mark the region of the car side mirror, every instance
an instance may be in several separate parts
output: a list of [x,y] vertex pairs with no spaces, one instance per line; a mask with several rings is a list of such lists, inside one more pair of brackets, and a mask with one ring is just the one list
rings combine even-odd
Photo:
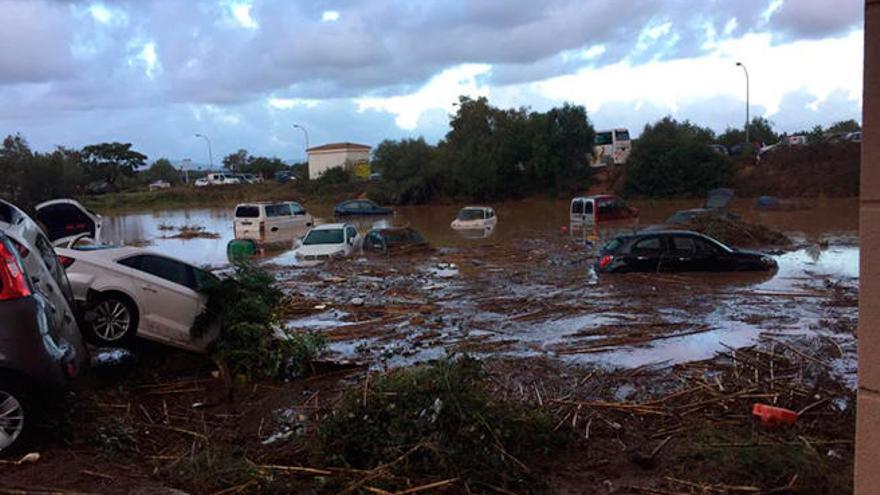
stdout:
[[354,237],[349,237],[348,239],[348,243],[349,245],[353,245],[354,243]]

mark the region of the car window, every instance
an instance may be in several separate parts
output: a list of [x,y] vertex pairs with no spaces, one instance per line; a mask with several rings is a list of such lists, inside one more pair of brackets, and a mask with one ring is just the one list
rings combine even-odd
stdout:
[[583,213],[588,215],[592,215],[593,211],[593,201],[586,201],[585,200]]
[[600,214],[607,214],[612,212],[616,210],[615,200],[606,198],[604,199],[600,199],[598,203],[598,210]]
[[259,218],[260,214],[260,210],[258,206],[240,206],[236,209],[235,216],[238,218]]
[[697,251],[701,253],[708,254],[718,254],[719,250],[718,246],[715,245],[703,239],[693,239],[694,244]]
[[612,143],[612,132],[600,132],[595,134],[594,140],[594,144],[599,146],[603,145],[607,145]]
[[299,215],[304,214],[306,213],[305,209],[298,203],[294,202],[289,204],[289,206],[293,215]]
[[641,240],[635,243],[631,251],[635,254],[660,254],[663,250],[660,237],[650,237]]
[[675,251],[690,253],[697,253],[697,248],[694,239],[689,237],[675,236],[671,238],[672,244],[672,249]]
[[584,206],[582,201],[573,201],[572,204],[571,209],[571,213],[576,214],[582,214],[583,212],[583,206]]
[[280,204],[266,205],[265,208],[267,217],[271,217],[290,216],[291,212],[290,205],[285,203]]
[[346,235],[349,239],[353,238],[357,236],[357,231],[354,227],[350,226],[346,226]]
[[164,257],[153,255],[139,255],[119,260],[119,263],[179,285],[195,290],[198,290],[193,267],[184,263]]
[[604,245],[601,250],[602,253],[613,253],[617,251],[621,246],[624,242],[619,238],[615,238]]
[[624,130],[620,131],[615,131],[615,136],[617,141],[626,141],[630,140],[628,131]]

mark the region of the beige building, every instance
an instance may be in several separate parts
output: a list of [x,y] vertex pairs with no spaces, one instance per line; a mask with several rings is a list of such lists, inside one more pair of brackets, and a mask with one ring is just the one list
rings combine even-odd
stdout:
[[370,146],[346,142],[341,143],[332,143],[310,148],[307,150],[308,156],[309,179],[316,179],[322,175],[328,170],[333,168],[345,166],[347,163],[352,165],[369,161]]
[[863,132],[861,163],[861,206],[859,232],[860,238],[860,279],[858,336],[859,344],[858,400],[855,472],[855,494],[860,495],[874,495],[880,493],[880,328],[878,324],[880,320],[880,0],[866,0],[864,43]]

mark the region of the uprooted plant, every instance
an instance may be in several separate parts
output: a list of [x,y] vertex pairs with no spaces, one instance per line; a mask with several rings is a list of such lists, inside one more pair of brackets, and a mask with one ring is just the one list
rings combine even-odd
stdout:
[[242,262],[235,265],[235,273],[231,277],[209,280],[202,290],[208,297],[206,308],[196,320],[193,333],[198,336],[211,331],[219,331],[219,335],[208,348],[226,377],[243,377],[247,379],[275,378],[288,365],[299,368],[303,373],[311,368],[311,361],[323,352],[326,346],[324,340],[318,336],[304,335],[288,335],[284,329],[279,316],[279,311],[283,293],[277,288],[272,274],[252,264]]
[[373,487],[385,483],[387,489],[400,488],[394,482],[402,478],[419,480],[458,479],[474,493],[497,487],[533,492],[540,482],[527,464],[533,457],[562,446],[566,437],[554,431],[554,423],[550,416],[539,410],[497,399],[491,394],[480,361],[466,357],[458,360],[446,359],[434,364],[392,372],[349,392],[342,400],[341,406],[324,420],[319,432],[320,450],[333,461],[350,467],[373,470],[375,479],[369,481]]

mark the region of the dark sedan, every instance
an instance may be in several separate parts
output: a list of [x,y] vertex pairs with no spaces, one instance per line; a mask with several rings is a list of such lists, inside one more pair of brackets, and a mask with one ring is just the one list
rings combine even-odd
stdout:
[[597,270],[603,272],[682,272],[765,271],[774,269],[778,266],[774,259],[762,253],[731,248],[714,239],[699,233],[687,231],[650,231],[616,238],[605,245],[600,252],[600,258],[596,265]]
[[430,249],[428,242],[414,229],[407,227],[399,227],[395,228],[377,228],[370,231],[365,237],[363,246],[365,251],[373,251],[387,253],[396,253],[418,251]]
[[386,215],[392,215],[394,211],[390,208],[380,206],[371,200],[361,199],[346,201],[337,205],[334,210],[334,214],[339,217],[346,216]]

